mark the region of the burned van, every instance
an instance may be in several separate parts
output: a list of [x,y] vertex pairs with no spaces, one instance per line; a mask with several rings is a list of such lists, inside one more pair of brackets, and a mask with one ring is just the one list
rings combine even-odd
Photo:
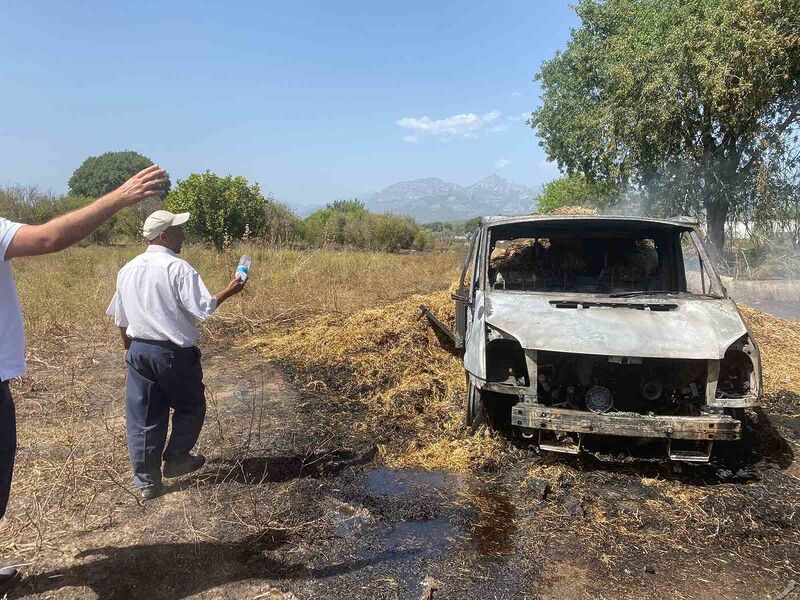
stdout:
[[546,450],[578,454],[587,436],[615,436],[663,439],[666,453],[672,460],[708,461],[714,442],[742,439],[744,409],[758,405],[762,386],[759,350],[734,302],[729,298],[694,222],[631,217],[533,215],[522,217],[486,217],[473,235],[455,300],[456,306],[455,345],[463,350],[463,361],[468,380],[467,421],[472,427],[484,422],[511,427]]

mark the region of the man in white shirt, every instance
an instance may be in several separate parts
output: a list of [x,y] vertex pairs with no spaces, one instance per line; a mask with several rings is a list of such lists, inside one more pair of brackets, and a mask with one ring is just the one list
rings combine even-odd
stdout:
[[[9,261],[14,258],[47,254],[59,251],[85,238],[117,212],[146,198],[161,196],[168,177],[165,170],[153,165],[136,174],[117,189],[78,210],[59,216],[44,224],[31,226],[12,222],[0,216],[0,518],[4,516],[9,498],[17,441],[15,409],[9,385],[11,379],[21,376],[25,371],[24,337],[22,315]],[[0,591],[18,577],[16,568],[0,569]]]
[[[190,217],[189,213],[175,214],[162,210],[149,215],[144,224],[143,235],[150,242],[146,251],[129,262],[119,271],[116,292],[107,311],[119,327],[127,353],[126,419],[128,448],[134,474],[133,481],[144,499],[155,498],[162,493],[162,458],[164,463],[163,477],[175,477],[195,471],[204,465],[205,457],[189,453],[197,442],[202,427],[206,409],[200,351],[194,346],[200,334],[196,323],[208,319],[220,304],[243,289],[244,281],[234,278],[226,288],[215,295],[210,294],[196,270],[178,256],[185,238],[182,226]],[[173,409],[171,435],[165,449],[170,410]]]

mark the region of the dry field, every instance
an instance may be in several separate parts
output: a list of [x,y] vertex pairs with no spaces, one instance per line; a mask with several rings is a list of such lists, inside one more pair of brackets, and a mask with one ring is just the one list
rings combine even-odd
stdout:
[[184,253],[214,290],[227,282],[239,255],[246,251],[254,256],[254,275],[245,293],[226,304],[204,328],[203,348],[209,409],[200,449],[210,460],[199,476],[180,479],[163,498],[142,505],[131,488],[124,437],[123,366],[117,331],[103,316],[118,268],[140,249],[91,247],[14,263],[27,327],[30,373],[14,387],[20,425],[20,448],[11,506],[0,528],[0,559],[25,565],[26,580],[9,594],[9,598],[420,598],[644,598],[776,598],[792,579],[800,580],[800,472],[794,457],[800,447],[800,326],[746,310],[764,354],[768,395],[765,409],[751,414],[753,452],[734,453],[710,467],[681,468],[656,462],[609,461],[606,455],[566,458],[540,455],[533,449],[484,432],[471,436],[460,426],[464,372],[416,310],[423,301],[446,319],[453,319],[447,288],[457,276],[458,255],[395,255],[246,248],[219,255],[191,246]]

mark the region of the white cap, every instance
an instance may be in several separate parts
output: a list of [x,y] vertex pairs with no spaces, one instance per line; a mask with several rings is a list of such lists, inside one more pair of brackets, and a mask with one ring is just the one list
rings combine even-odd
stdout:
[[148,240],[153,240],[168,228],[172,226],[176,226],[184,224],[190,219],[190,212],[175,214],[165,210],[157,210],[147,217],[144,222],[143,231],[143,236]]

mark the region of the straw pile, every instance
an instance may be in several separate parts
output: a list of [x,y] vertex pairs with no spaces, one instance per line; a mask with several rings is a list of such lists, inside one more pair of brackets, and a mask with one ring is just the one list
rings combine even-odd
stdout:
[[598,214],[596,208],[581,206],[561,206],[546,212],[545,214],[561,216],[595,216]]
[[393,466],[421,466],[425,468],[447,468],[461,472],[479,468],[492,468],[498,464],[504,442],[492,435],[469,436],[462,426],[462,413],[454,408],[463,401],[465,392],[465,375],[459,358],[445,348],[426,319],[419,319],[419,304],[427,304],[438,317],[453,326],[454,310],[449,291],[413,296],[404,301],[346,316],[328,315],[312,318],[285,333],[255,340],[267,359],[285,363],[304,375],[310,387],[328,389],[344,401],[357,401],[368,407],[366,420],[354,419],[353,428],[374,433],[375,439],[389,433],[381,450],[387,463]]
[[800,323],[784,320],[740,304],[739,307],[760,348],[763,366],[763,374],[765,391],[768,395],[787,392],[795,396],[796,401],[800,401],[800,355]]

